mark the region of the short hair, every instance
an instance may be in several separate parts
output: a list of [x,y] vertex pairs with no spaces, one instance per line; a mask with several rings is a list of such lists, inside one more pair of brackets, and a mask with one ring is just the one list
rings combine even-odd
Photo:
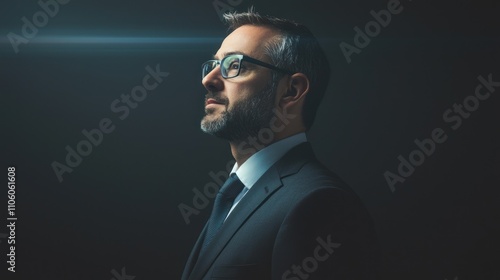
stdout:
[[[265,45],[265,54],[271,58],[273,64],[280,68],[295,72],[299,72],[305,74],[309,80],[309,92],[306,96],[302,112],[303,120],[306,130],[310,129],[314,121],[317,110],[326,90],[330,76],[330,66],[326,56],[318,41],[307,27],[294,21],[260,14],[254,11],[253,7],[246,12],[233,12],[224,14],[224,18],[229,27],[229,31],[233,31],[241,26],[246,25],[264,26],[277,30],[280,34]],[[275,71],[273,74],[273,85],[277,84],[284,74]]]

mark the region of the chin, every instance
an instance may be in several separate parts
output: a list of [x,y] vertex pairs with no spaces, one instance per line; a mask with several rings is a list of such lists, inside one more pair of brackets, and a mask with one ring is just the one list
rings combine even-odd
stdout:
[[214,113],[207,113],[202,119],[202,123],[207,122],[212,122],[216,121],[221,117],[218,114]]

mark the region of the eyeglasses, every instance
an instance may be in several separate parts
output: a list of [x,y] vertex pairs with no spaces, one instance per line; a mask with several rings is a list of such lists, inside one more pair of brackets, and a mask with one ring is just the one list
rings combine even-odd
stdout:
[[270,69],[288,74],[294,74],[294,72],[282,69],[272,65],[250,57],[240,54],[234,54],[227,56],[221,60],[209,60],[202,64],[202,79],[207,75],[214,69],[219,65],[221,65],[220,70],[223,78],[232,78],[237,77],[240,73],[242,62],[245,61],[265,67]]

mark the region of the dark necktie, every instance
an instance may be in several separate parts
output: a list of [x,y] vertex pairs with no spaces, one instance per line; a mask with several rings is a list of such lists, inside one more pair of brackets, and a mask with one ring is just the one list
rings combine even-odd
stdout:
[[210,217],[208,221],[208,226],[204,241],[202,248],[203,249],[210,243],[217,232],[222,225],[228,213],[231,208],[234,201],[237,196],[242,190],[244,186],[235,173],[232,173],[228,178],[219,191],[215,199],[214,206]]

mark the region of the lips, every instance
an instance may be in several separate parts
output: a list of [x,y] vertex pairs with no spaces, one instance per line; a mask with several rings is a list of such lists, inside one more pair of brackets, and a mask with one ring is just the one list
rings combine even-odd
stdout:
[[206,107],[206,105],[215,104],[221,105],[225,103],[223,103],[218,101],[212,98],[210,98],[206,100],[205,105]]

